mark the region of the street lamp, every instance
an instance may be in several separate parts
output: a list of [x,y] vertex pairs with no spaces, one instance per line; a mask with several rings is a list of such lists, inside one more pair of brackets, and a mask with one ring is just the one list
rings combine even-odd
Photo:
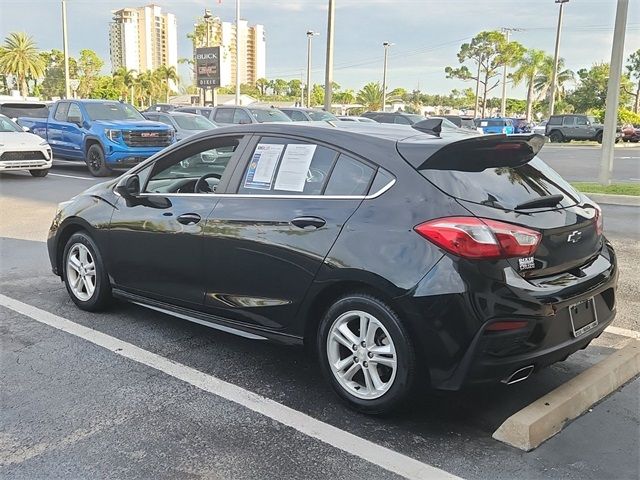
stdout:
[[313,36],[318,36],[319,33],[310,30],[306,32],[307,38],[307,77],[306,79],[307,83],[306,88],[307,86],[307,100],[306,98],[307,108],[311,106],[310,102],[311,94],[311,41]]
[[390,46],[395,45],[387,41],[383,42],[384,54],[383,71],[382,94],[383,98],[382,99],[382,111],[385,112],[386,100],[386,88],[387,70],[388,50]]
[[564,4],[569,2],[569,0],[555,0],[555,3],[560,5],[558,19],[556,37],[554,59],[551,88],[551,92],[549,110],[549,114],[553,116],[555,104],[555,97],[557,77],[557,73],[559,57],[559,47],[563,14],[563,10]]
[[206,9],[203,18],[205,23],[206,29],[206,47],[210,47],[210,41],[211,25],[210,25],[213,17],[210,10]]
[[62,18],[63,40],[64,73],[65,81],[65,98],[67,99],[71,98],[70,88],[69,67],[69,54],[68,45],[67,24],[66,5],[66,1],[62,0]]
[[325,111],[331,112],[333,78],[334,35],[335,11],[335,0],[329,0],[328,6],[327,29],[327,46],[325,70],[325,90],[324,107]]
[[[505,62],[503,66],[502,83],[501,106],[501,117],[506,117],[506,96],[507,74],[507,63]],[[522,31],[522,29],[516,28],[508,28],[507,27],[500,29],[505,36],[506,42],[508,46],[511,32],[517,32]]]

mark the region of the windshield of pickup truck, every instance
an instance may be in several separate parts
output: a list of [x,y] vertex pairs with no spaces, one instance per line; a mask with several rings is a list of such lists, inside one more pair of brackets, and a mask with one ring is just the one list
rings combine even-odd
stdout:
[[113,120],[146,120],[135,108],[127,104],[114,102],[112,103],[86,103],[84,105],[90,119],[95,121],[100,120],[108,121]]

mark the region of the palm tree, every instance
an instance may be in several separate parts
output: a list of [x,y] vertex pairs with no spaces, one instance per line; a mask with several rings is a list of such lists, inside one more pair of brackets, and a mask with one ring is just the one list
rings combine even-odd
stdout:
[[334,98],[336,102],[344,105],[353,103],[355,99],[355,95],[353,91],[348,89],[334,94]]
[[[534,82],[534,89],[540,96],[547,97],[551,89],[553,70],[553,62],[554,60],[552,56],[546,56],[540,71],[536,76]],[[565,63],[564,59],[560,58],[558,60],[558,70],[556,82],[556,101],[561,100],[565,93],[564,84],[570,81],[575,81],[575,73],[569,69],[565,69]]]
[[134,97],[133,88],[135,84],[136,75],[136,71],[132,69],[129,70],[124,67],[119,67],[113,74],[114,81],[121,91],[120,92],[125,98],[127,102],[134,102]]
[[44,76],[45,64],[39,53],[35,43],[32,38],[25,33],[17,32],[13,32],[6,38],[4,43],[0,49],[0,73],[17,77],[22,96],[28,96],[28,88],[27,79],[30,78],[36,79]]
[[139,74],[136,78],[135,83],[140,99],[139,106],[151,105],[153,99],[156,95],[159,83],[157,77],[150,71],[146,71]]
[[169,94],[170,90],[169,83],[170,81],[175,83],[176,85],[179,81],[179,76],[177,71],[174,66],[168,66],[163,65],[156,69],[155,74],[164,82],[165,86],[165,102],[168,103],[169,101]]
[[362,105],[366,110],[373,111],[377,111],[381,108],[383,95],[382,89],[379,83],[372,82],[365,85],[358,93],[355,100]]
[[528,49],[519,64],[519,67],[510,75],[515,86],[524,81],[526,83],[527,89],[526,120],[531,121],[532,108],[534,99],[534,90],[536,78],[541,72],[544,67],[548,56],[544,51],[535,49]]

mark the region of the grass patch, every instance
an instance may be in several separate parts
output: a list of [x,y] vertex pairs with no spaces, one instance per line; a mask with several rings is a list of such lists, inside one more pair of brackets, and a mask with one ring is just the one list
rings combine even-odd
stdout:
[[610,185],[604,186],[598,183],[580,182],[572,182],[571,184],[577,189],[585,193],[595,193],[640,196],[640,183],[615,183]]

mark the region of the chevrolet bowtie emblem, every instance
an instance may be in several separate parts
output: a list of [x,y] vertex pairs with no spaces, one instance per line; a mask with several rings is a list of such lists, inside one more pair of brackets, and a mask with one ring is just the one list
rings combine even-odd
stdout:
[[576,243],[582,240],[582,232],[576,230],[572,232],[572,233],[568,235],[567,240],[568,243]]

